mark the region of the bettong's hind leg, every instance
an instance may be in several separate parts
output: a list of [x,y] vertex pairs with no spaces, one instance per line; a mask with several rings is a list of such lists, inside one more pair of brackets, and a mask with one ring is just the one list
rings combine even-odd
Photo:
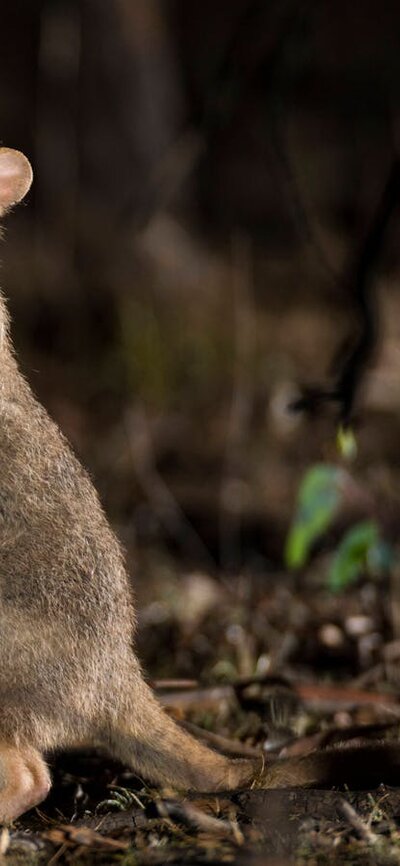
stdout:
[[20,747],[4,742],[0,744],[0,823],[7,823],[14,820],[23,813],[41,802],[47,795],[51,786],[50,775],[47,767],[41,755],[37,750],[27,747]]

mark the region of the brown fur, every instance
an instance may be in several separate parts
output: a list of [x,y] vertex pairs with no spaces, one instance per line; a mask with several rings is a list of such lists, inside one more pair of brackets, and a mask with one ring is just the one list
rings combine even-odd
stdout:
[[[0,743],[0,820],[11,819],[42,798],[48,787],[48,776],[41,756],[45,751],[85,743],[102,745],[149,780],[182,788],[213,789],[235,787],[248,781],[256,768],[251,760],[232,760],[214,753],[182,730],[164,713],[142,677],[140,666],[131,645],[135,619],[134,609],[120,546],[109,526],[92,483],[54,422],[35,398],[19,370],[13,352],[4,297],[0,298]],[[23,196],[31,184],[31,170],[27,159],[17,152],[0,147],[0,215]],[[7,767],[13,765],[12,795]],[[29,768],[34,760],[35,774]],[[27,795],[27,778],[31,787]]]

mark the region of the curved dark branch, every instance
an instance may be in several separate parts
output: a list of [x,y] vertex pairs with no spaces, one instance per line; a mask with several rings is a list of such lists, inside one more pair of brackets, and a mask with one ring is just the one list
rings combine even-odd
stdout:
[[347,336],[332,362],[333,386],[327,390],[322,387],[304,388],[301,397],[290,405],[292,409],[315,413],[319,410],[322,404],[334,402],[338,404],[339,421],[344,425],[348,425],[352,416],[356,398],[369,363],[376,348],[378,336],[378,315],[373,288],[374,277],[390,219],[400,200],[400,160],[394,159],[380,200],[357,256],[351,266],[346,280],[352,299],[357,322],[356,333],[350,341]]

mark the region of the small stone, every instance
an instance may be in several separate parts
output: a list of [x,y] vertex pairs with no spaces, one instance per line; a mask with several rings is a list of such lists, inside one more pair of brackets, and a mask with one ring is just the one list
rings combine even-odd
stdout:
[[374,624],[372,618],[366,615],[354,615],[347,618],[345,622],[345,629],[348,635],[352,637],[359,637],[370,633],[374,628]]
[[325,623],[320,629],[318,635],[320,642],[325,646],[329,648],[334,649],[341,647],[344,642],[344,634],[340,627],[332,623]]

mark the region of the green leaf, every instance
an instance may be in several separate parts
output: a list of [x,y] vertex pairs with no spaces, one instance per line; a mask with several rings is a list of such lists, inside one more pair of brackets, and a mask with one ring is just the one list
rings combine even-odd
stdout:
[[330,566],[328,579],[330,590],[339,591],[355,581],[362,573],[370,571],[369,562],[372,551],[379,546],[379,530],[377,524],[373,521],[363,521],[350,529],[344,536],[337,549]]
[[326,531],[335,516],[340,500],[340,481],[342,477],[342,472],[338,467],[319,463],[308,471],[300,487],[296,512],[285,546],[285,562],[290,569],[300,568],[305,564],[311,548],[316,539]]

